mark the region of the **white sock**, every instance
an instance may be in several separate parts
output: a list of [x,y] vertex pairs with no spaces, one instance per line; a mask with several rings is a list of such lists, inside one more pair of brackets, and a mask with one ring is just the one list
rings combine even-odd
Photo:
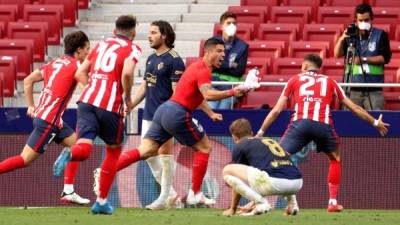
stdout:
[[333,205],[337,205],[337,200],[335,199],[329,199],[329,200],[328,204]]
[[155,156],[147,159],[146,160],[150,168],[153,175],[157,182],[158,183],[159,183],[160,185],[161,181],[162,165],[159,156]]
[[225,182],[229,184],[234,190],[244,197],[251,201],[253,201],[257,204],[258,203],[263,203],[267,202],[261,195],[252,189],[246,184],[243,181],[236,177],[231,175],[225,175],[224,178]]
[[161,192],[159,198],[159,199],[166,200],[170,195],[172,191],[176,194],[175,190],[173,190],[172,185],[174,173],[173,155],[160,155],[160,159],[162,167],[161,184]]
[[74,188],[73,184],[64,184],[64,187],[63,192],[67,194],[70,194],[74,192]]
[[107,198],[103,199],[104,198],[97,197],[96,201],[101,205],[105,205],[107,202]]
[[287,195],[289,196],[285,196],[285,197],[287,201],[288,206],[293,207],[298,207],[297,198],[296,200],[296,195]]

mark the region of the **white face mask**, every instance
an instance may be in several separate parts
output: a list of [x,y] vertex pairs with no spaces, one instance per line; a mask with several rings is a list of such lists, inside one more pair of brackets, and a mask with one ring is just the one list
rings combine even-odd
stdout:
[[361,30],[365,30],[367,31],[371,29],[371,23],[365,22],[361,22],[358,24],[358,28]]
[[226,34],[230,37],[234,36],[236,32],[237,28],[236,25],[232,24],[229,25],[224,27],[224,30]]

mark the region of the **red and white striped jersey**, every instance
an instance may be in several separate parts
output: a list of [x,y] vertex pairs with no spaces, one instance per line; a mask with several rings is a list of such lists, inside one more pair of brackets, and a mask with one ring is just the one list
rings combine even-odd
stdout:
[[62,120],[61,118],[76,86],[76,81],[74,76],[80,62],[73,57],[66,55],[55,59],[41,67],[40,70],[44,81],[44,85],[40,95],[39,100],[34,112],[34,116],[50,123],[51,124],[54,122],[56,126],[62,128]]
[[330,105],[334,101],[336,96],[341,101],[346,98],[344,91],[334,80],[325,75],[318,74],[314,72],[310,71],[305,73],[299,74],[290,79],[281,94],[289,98],[292,95],[294,99],[294,113],[292,117],[292,121],[303,119],[307,119],[322,122],[320,123],[332,124],[332,121]]
[[129,40],[121,36],[115,36],[99,43],[95,46],[87,58],[91,63],[89,75],[89,81],[81,95],[79,101],[86,103],[111,112],[122,113],[123,103],[122,98],[123,90],[121,80],[121,76],[125,59],[132,59],[136,64],[141,55],[141,51],[140,47],[134,44]]

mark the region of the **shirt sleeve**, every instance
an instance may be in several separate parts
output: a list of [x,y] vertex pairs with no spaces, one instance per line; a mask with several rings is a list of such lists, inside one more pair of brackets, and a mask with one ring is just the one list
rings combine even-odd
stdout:
[[241,164],[246,164],[247,161],[244,154],[243,153],[242,149],[240,144],[236,145],[235,145],[232,152],[232,163]]
[[133,63],[137,63],[142,54],[142,50],[141,49],[138,45],[134,44],[132,44],[132,49],[130,55],[127,57],[135,62]]
[[178,82],[185,69],[185,66],[183,61],[182,58],[178,57],[177,58],[173,58],[172,68],[171,75],[171,81],[174,82]]
[[283,90],[281,95],[286,96],[288,98],[289,98],[293,91],[293,87],[296,77],[294,77],[290,79],[285,86]]
[[378,49],[379,55],[381,55],[383,56],[385,60],[385,64],[389,63],[391,58],[392,54],[390,46],[390,41],[389,41],[387,33],[383,31],[380,38]]
[[335,80],[331,79],[329,80],[332,82],[334,89],[335,94],[338,98],[341,101],[345,99],[346,97],[344,90],[339,86]]
[[96,51],[97,51],[97,47],[98,48],[100,43],[96,43],[95,45],[89,53],[86,58],[88,60],[91,62],[92,62],[94,56]]

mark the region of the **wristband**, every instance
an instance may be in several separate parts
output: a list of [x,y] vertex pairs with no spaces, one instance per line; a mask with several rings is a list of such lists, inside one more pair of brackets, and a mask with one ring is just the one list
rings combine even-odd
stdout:
[[235,90],[234,89],[230,89],[228,93],[229,96],[235,96]]
[[261,128],[260,128],[257,133],[257,135],[263,136],[264,132]]
[[373,126],[376,127],[378,126],[379,122],[378,120],[374,119]]

